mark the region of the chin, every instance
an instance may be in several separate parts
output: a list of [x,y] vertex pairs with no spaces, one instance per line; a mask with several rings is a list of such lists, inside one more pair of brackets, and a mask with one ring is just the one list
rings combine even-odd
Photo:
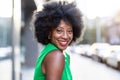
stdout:
[[58,48],[62,51],[64,51],[67,47],[63,48]]

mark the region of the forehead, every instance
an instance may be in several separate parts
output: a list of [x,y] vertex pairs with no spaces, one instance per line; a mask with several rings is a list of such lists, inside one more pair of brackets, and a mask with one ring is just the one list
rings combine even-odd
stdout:
[[61,20],[58,26],[57,27],[70,28],[72,28],[71,24],[69,22],[62,20]]

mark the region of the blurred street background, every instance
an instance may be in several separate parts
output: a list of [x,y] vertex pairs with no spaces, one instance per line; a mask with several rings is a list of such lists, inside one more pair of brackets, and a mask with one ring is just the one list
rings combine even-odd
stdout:
[[[70,63],[71,61],[70,68],[71,66],[73,76],[73,80],[120,80],[120,4],[119,6],[120,1],[118,0],[67,0],[70,1],[76,1],[77,5],[80,9],[83,14],[83,18],[86,27],[85,32],[83,36],[83,40],[81,40],[78,44],[69,46],[66,50],[70,55],[71,58]],[[34,69],[36,60],[41,50],[44,46],[40,44],[37,43],[33,33],[33,31],[32,27],[33,27],[31,19],[35,10],[39,11],[42,7],[41,5],[46,2],[51,0],[1,0],[0,3],[0,56],[0,80],[33,80]]]

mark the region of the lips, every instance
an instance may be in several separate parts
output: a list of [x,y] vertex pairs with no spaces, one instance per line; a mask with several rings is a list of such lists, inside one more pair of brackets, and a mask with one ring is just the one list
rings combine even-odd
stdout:
[[68,41],[59,41],[59,44],[62,46],[67,46],[68,45]]

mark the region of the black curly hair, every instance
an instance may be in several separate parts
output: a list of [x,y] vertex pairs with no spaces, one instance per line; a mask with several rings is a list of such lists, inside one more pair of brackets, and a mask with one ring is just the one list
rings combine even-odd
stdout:
[[78,8],[77,8],[75,3],[74,2],[70,3],[63,1],[64,2],[60,1],[58,2],[48,2],[43,5],[43,9],[40,11],[35,13],[35,19],[34,24],[35,32],[35,36],[37,39],[37,41],[45,45],[49,43],[51,41],[48,38],[49,33],[58,26],[61,20],[65,20],[63,21],[70,23],[68,24],[72,25],[73,33],[73,41],[72,39],[71,43],[76,41],[78,37],[79,38],[81,36],[83,27],[82,15]]

